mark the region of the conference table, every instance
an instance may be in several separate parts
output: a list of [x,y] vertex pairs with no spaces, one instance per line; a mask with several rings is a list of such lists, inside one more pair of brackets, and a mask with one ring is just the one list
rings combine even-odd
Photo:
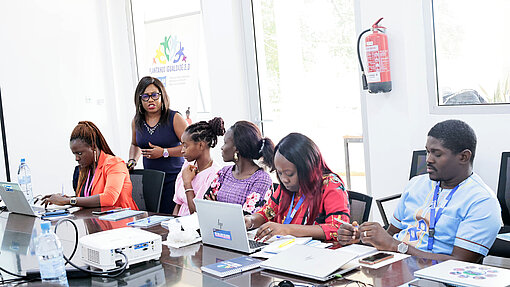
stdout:
[[[115,278],[102,278],[98,277],[80,278],[68,278],[70,286],[262,286],[266,287],[276,286],[283,280],[289,280],[296,284],[306,284],[310,286],[324,284],[331,286],[399,286],[414,279],[414,271],[433,265],[434,261],[415,257],[409,257],[377,269],[361,268],[344,274],[344,277],[325,282],[320,282],[286,274],[269,271],[259,268],[223,278],[217,277],[201,271],[200,266],[238,257],[244,254],[237,252],[197,243],[186,247],[175,249],[163,245],[161,257],[158,261],[152,261],[131,266],[125,273]],[[0,254],[0,266],[9,271],[18,274],[23,274],[27,271],[37,271],[38,267],[37,259],[34,253],[34,238],[41,232],[40,225],[41,219],[27,216],[2,212],[0,216],[0,232],[2,239]],[[70,218],[77,226],[79,236],[116,228],[125,227],[128,222],[156,214],[147,212],[137,216],[113,222],[100,220],[92,212],[101,208],[76,210]],[[62,243],[65,255],[69,257],[75,245],[75,229],[71,223],[63,222],[58,226],[57,233]],[[159,234],[166,240],[168,230],[160,225],[144,229]],[[71,261],[78,266],[84,266],[80,259],[79,250]],[[15,286],[45,286],[39,281],[20,284]],[[0,271],[4,281],[15,277]],[[494,265],[498,265],[502,262],[496,261]]]

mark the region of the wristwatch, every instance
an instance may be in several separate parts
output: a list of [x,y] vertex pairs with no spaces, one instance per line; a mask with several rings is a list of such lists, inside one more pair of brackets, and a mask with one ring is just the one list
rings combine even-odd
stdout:
[[72,205],[76,205],[77,203],[77,198],[75,197],[71,197],[70,200],[70,204]]
[[397,250],[399,253],[406,254],[407,252],[409,247],[407,243],[403,242],[402,242],[397,246]]
[[164,158],[168,158],[169,157],[169,153],[166,147],[165,149],[164,147],[163,152],[163,156]]

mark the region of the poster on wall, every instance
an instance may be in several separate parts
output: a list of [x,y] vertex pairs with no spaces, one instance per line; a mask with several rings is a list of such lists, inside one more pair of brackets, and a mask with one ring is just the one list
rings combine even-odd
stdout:
[[198,83],[198,58],[200,30],[200,14],[192,14],[177,17],[151,21],[145,23],[146,55],[146,67],[148,67],[148,75],[159,79],[165,87],[170,100],[170,107],[184,115],[187,107],[194,107],[197,96],[199,92]]

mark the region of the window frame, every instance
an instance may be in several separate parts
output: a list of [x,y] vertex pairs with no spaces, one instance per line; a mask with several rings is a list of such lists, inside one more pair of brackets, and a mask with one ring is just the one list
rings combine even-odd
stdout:
[[435,29],[435,25],[433,5],[434,0],[427,0],[422,2],[423,4],[423,22],[425,41],[425,50],[426,52],[425,63],[427,79],[427,91],[429,98],[429,112],[432,114],[446,115],[469,114],[506,114],[510,113],[510,103],[495,103],[483,104],[461,105],[439,105],[439,99],[437,65]]

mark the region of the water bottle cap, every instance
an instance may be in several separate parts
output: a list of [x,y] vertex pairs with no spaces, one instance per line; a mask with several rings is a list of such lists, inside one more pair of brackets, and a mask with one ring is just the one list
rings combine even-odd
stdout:
[[21,158],[21,163],[25,163],[25,158]]
[[44,221],[42,222],[41,223],[41,229],[43,232],[48,231],[49,231],[51,226],[51,222],[49,221]]

